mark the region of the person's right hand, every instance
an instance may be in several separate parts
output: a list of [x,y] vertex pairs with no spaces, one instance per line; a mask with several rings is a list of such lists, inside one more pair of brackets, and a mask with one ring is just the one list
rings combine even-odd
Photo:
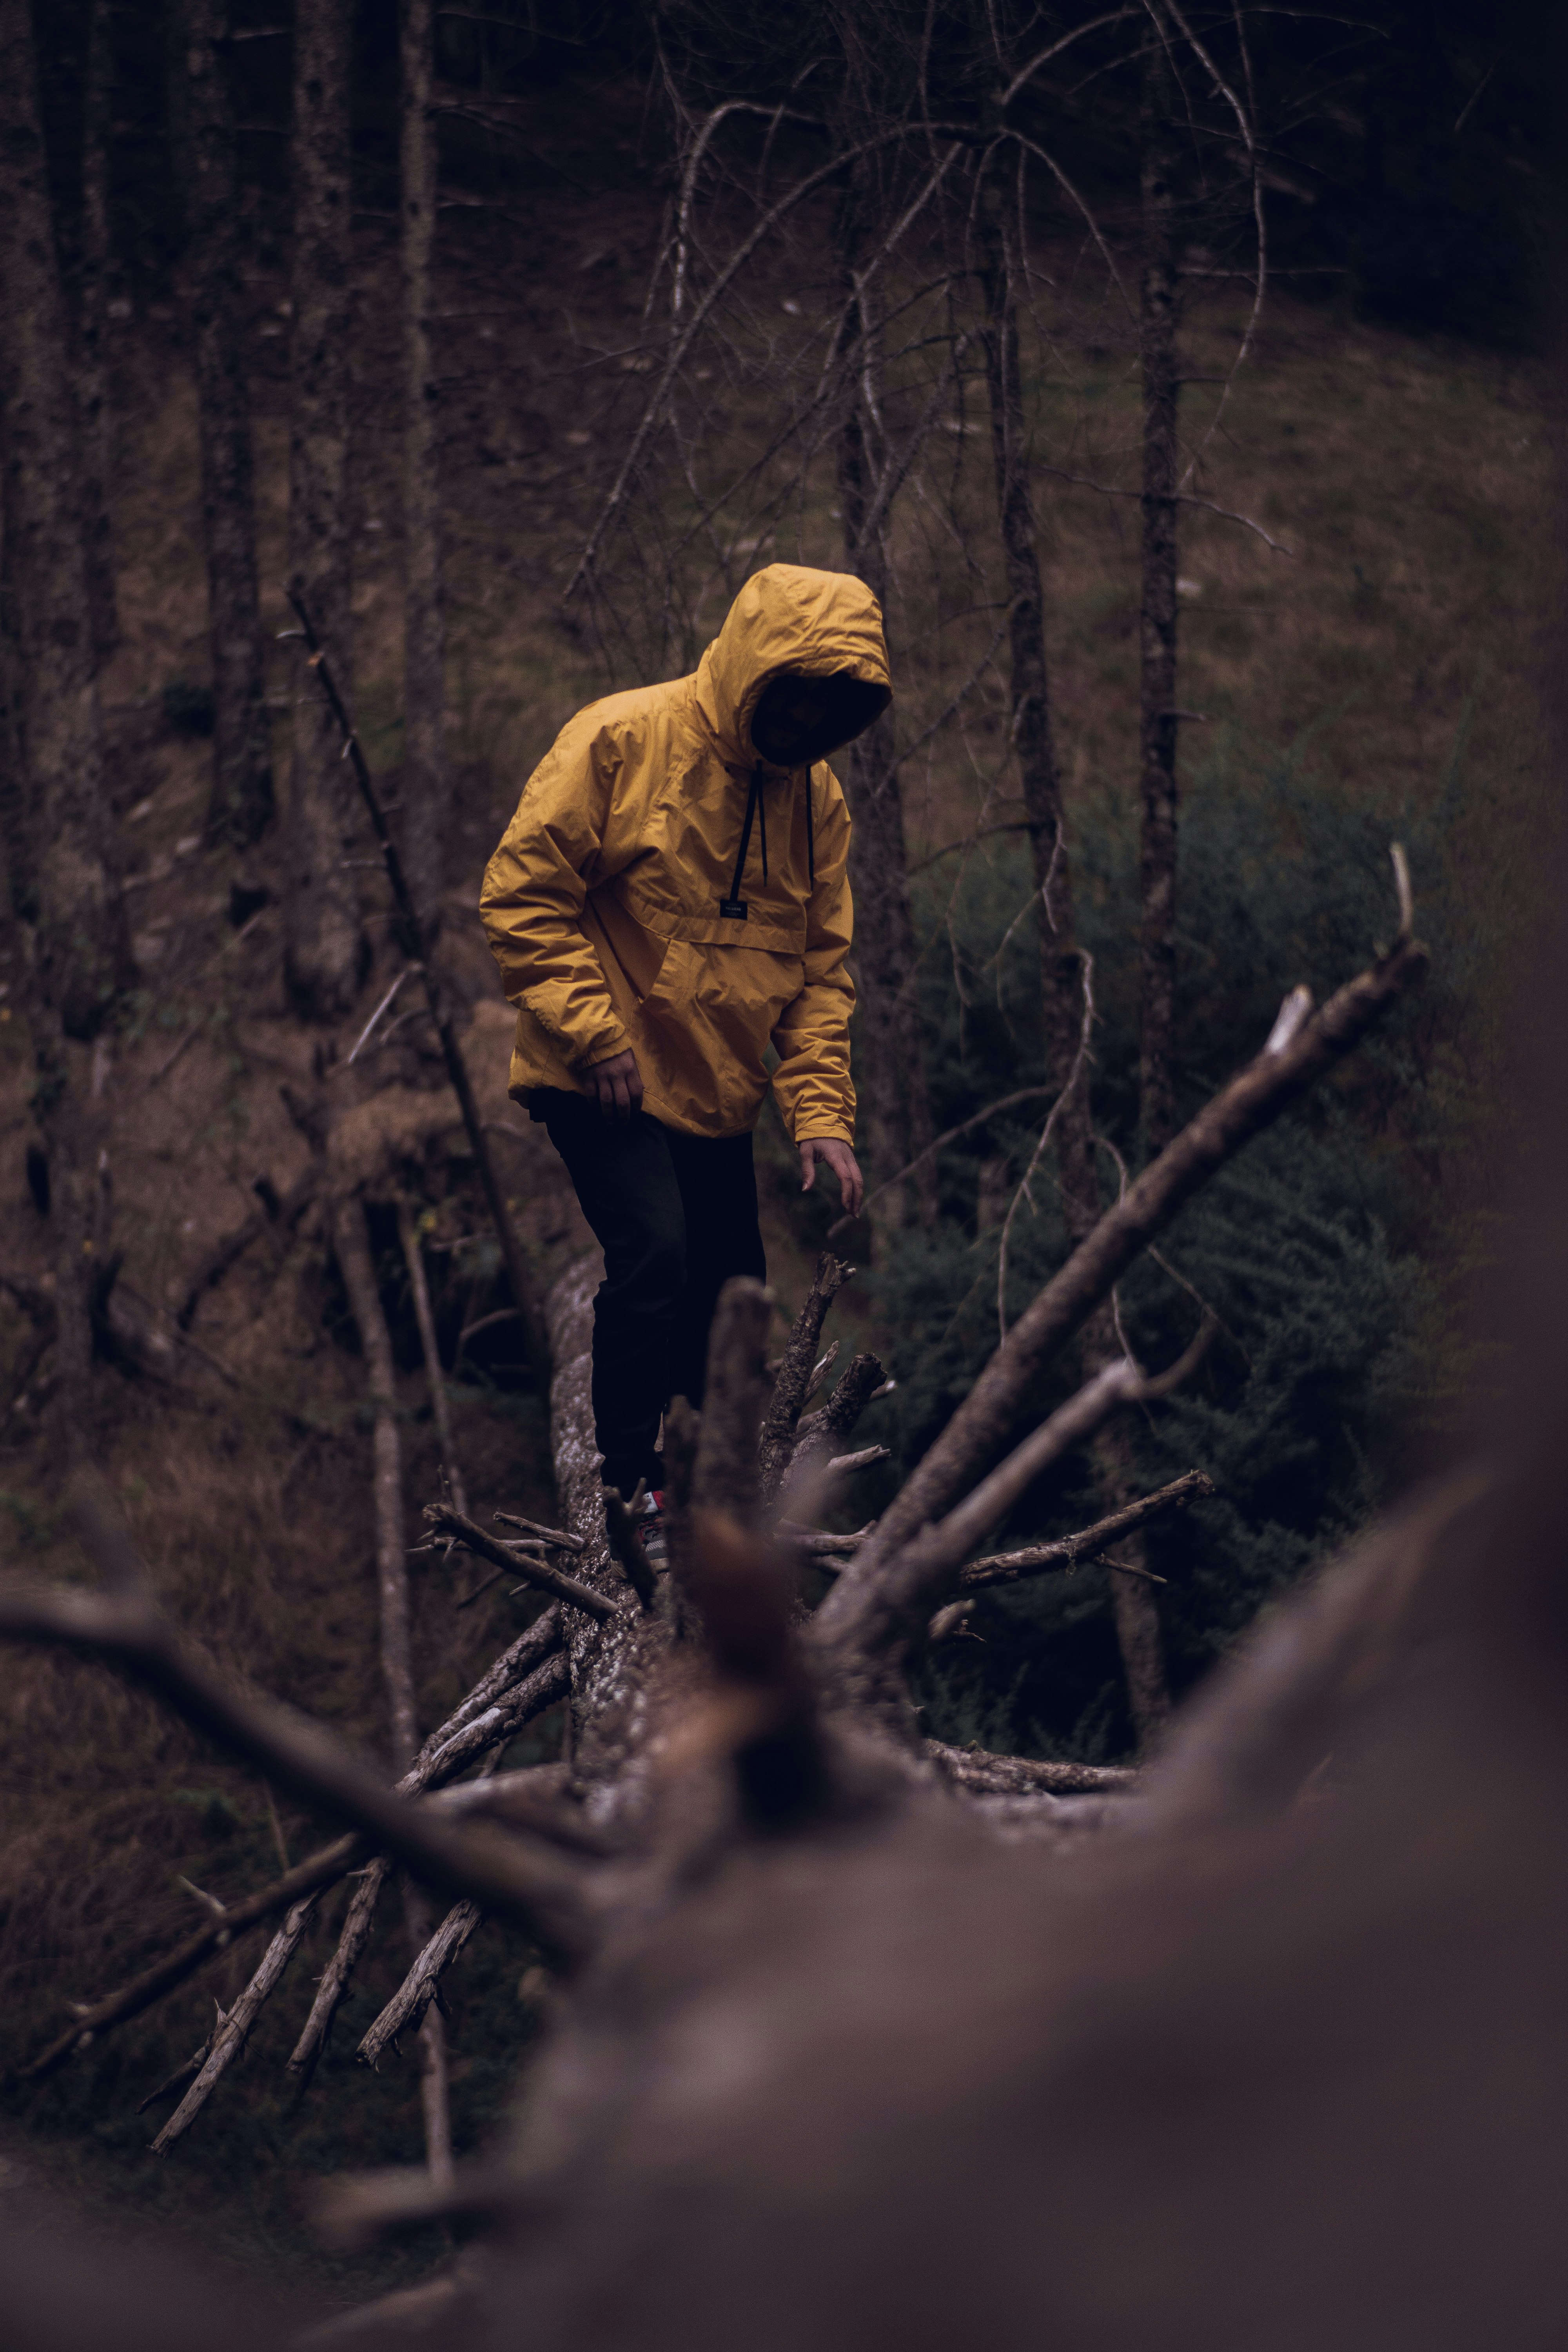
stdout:
[[643,1085],[634,1051],[629,1047],[584,1071],[584,1076],[596,1098],[601,1115],[626,1122],[642,1103]]

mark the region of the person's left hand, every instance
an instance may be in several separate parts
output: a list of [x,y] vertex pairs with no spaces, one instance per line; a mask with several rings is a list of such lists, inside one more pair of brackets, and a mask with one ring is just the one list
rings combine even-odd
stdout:
[[798,1145],[803,1174],[803,1192],[814,1188],[818,1160],[826,1164],[838,1179],[845,1213],[852,1218],[859,1215],[864,1199],[864,1180],[852,1149],[837,1139],[818,1138],[804,1140]]

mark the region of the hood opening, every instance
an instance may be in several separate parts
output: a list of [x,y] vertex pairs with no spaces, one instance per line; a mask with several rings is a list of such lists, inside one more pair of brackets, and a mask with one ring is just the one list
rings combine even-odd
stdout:
[[[737,594],[719,635],[704,654],[694,680],[697,702],[728,764],[748,770],[762,754],[751,736],[751,719],[769,684],[784,671],[805,677],[843,677],[879,690],[883,705],[890,698],[891,683],[879,605],[868,587],[855,575],[773,563],[752,576]],[[814,751],[795,764],[825,755]]]

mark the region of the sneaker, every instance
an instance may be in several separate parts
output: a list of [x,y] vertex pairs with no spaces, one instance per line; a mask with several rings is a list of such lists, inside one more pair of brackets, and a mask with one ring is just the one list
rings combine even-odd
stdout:
[[655,1490],[647,1496],[636,1523],[644,1553],[650,1566],[657,1570],[668,1568],[668,1529],[664,1516],[664,1490]]

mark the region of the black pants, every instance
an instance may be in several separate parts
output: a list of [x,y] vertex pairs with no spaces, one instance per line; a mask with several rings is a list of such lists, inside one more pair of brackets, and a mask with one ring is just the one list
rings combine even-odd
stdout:
[[595,1299],[592,1395],[605,1482],[629,1495],[640,1478],[655,1488],[663,1483],[657,1443],[661,1412],[674,1395],[701,1402],[710,1325],[721,1285],[734,1275],[765,1277],[750,1134],[713,1140],[670,1130],[639,1109],[625,1123],[605,1116],[592,1100],[563,1090],[538,1089],[530,1106],[568,1168],[585,1218],[604,1250],[606,1272]]

